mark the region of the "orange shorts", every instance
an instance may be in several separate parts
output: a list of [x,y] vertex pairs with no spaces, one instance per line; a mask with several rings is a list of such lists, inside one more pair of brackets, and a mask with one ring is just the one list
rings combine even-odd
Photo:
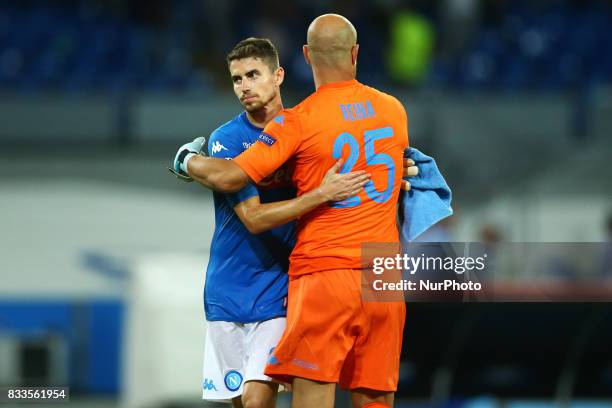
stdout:
[[338,383],[344,389],[364,388],[381,391],[396,391],[398,379],[403,330],[405,319],[405,304],[401,302],[363,302],[361,296],[361,270],[345,269],[319,272],[290,278],[289,284],[287,325],[284,334],[270,357],[264,373],[277,380],[290,383],[295,376],[317,381]]

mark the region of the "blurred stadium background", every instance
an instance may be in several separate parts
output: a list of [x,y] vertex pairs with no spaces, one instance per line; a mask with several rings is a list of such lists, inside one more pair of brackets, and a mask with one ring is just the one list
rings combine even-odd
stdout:
[[[283,90],[285,106],[292,106],[312,91],[311,75],[300,54],[308,23],[319,14],[337,11],[352,20],[358,30],[360,47],[358,79],[400,97],[409,111],[411,144],[434,156],[454,191],[456,216],[429,232],[428,239],[444,241],[608,242],[612,239],[612,7],[611,1],[533,0],[346,1],[340,0],[281,1],[113,0],[0,0],[0,385],[70,385],[75,407],[117,407],[198,406],[204,325],[201,301],[203,273],[213,228],[212,195],[200,186],[183,184],[168,175],[166,168],[179,144],[209,132],[241,110],[232,93],[223,57],[236,42],[248,36],[269,37],[278,46],[287,75]],[[397,406],[424,407],[612,407],[612,307],[608,304],[418,304],[409,304]],[[336,406],[348,406],[342,394]],[[610,255],[603,270],[610,272]]]

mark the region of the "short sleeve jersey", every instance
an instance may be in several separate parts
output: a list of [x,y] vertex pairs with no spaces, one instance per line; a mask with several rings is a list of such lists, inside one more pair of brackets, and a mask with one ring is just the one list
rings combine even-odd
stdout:
[[291,256],[290,275],[298,275],[332,269],[361,268],[361,244],[369,242],[399,242],[396,222],[397,204],[401,182],[403,151],[408,145],[407,115],[401,103],[394,97],[352,80],[323,85],[296,107],[284,110],[261,131],[258,142],[234,160],[255,183],[271,174],[289,159],[293,157],[294,169],[292,180],[300,195],[317,187],[321,182],[327,170],[340,158],[345,159],[341,172],[364,170],[371,174],[371,180],[359,194],[342,202],[323,205],[299,219],[297,244]]
[[[261,321],[286,315],[286,307],[288,258],[295,241],[295,223],[289,223],[256,235],[250,234],[234,210],[234,206],[258,194],[262,203],[291,199],[296,196],[284,166],[270,177],[262,181],[256,186],[249,184],[237,193],[228,194],[214,193],[215,217],[215,229],[212,240],[204,292],[204,301],[207,321],[228,321],[245,323]],[[252,125],[244,112],[215,130],[209,139],[208,152],[210,156],[229,160],[246,150],[256,141],[262,130]]]

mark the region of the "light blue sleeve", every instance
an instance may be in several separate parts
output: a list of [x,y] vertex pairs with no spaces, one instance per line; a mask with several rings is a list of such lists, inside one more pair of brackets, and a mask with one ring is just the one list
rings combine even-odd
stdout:
[[239,191],[235,193],[226,194],[226,197],[231,206],[234,207],[240,203],[248,199],[258,195],[258,191],[255,185],[249,183],[243,188]]

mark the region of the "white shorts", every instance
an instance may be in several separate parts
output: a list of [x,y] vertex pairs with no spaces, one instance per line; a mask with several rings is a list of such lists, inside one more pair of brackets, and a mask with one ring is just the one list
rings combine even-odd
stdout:
[[203,391],[202,398],[206,400],[229,400],[242,394],[244,382],[254,380],[271,381],[271,377],[265,376],[264,371],[268,358],[283,334],[286,324],[286,317],[281,317],[261,322],[249,323],[239,323],[219,321],[208,321],[205,342],[202,389]]

